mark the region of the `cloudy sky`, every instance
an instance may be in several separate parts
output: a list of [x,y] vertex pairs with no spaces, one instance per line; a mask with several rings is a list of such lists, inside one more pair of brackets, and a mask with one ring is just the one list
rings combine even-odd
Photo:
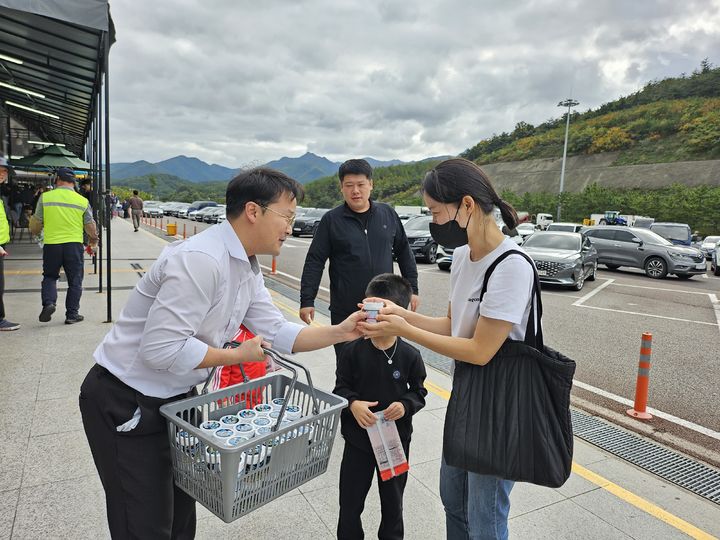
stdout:
[[494,0],[306,0],[152,0],[110,0],[118,39],[111,52],[112,161],[161,160],[181,153],[235,168],[310,151],[337,161],[358,156],[408,160],[459,152],[494,133],[511,130],[521,119],[536,124],[563,113],[556,103],[569,95],[579,100],[583,111],[639,89],[649,80],[693,72],[705,57],[720,65],[720,0]]

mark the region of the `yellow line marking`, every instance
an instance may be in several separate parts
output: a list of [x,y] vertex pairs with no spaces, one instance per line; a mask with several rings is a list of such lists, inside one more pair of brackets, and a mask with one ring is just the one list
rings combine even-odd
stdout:
[[[652,503],[578,464],[573,462],[572,469],[574,473],[614,495],[624,501],[677,529],[692,538],[700,540],[718,540],[717,538],[705,532],[686,521],[672,514]],[[450,397],[449,391],[430,381],[425,380],[425,388],[434,394],[447,401]],[[282,310],[293,315],[297,315],[296,311],[289,306],[279,301],[275,298],[274,303]],[[314,321],[313,326],[325,326]]]
[[717,540],[717,538],[705,532],[684,520],[670,513],[597,474],[574,462],[573,461],[572,471],[592,483],[597,485],[630,504],[677,529],[689,536],[696,539],[707,540]]

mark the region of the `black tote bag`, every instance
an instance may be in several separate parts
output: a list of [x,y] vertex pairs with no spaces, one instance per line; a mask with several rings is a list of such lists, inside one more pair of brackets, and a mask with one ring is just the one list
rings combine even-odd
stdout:
[[[541,326],[542,309],[537,272],[530,258],[520,251],[511,250],[500,255],[486,271],[480,299],[485,295],[489,278],[496,266],[510,254],[520,254],[532,265],[535,275],[531,299],[531,307],[524,341],[506,340],[490,362],[483,366],[456,361],[452,391],[445,418],[443,455],[447,464],[472,472],[551,487],[561,487],[570,475],[573,450],[573,437],[569,405],[575,361],[544,345]],[[536,332],[535,313],[538,321]]]

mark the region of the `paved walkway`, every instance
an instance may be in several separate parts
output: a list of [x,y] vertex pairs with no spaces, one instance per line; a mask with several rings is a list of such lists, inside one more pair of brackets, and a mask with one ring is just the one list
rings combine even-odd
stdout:
[[[57,312],[49,324],[39,323],[41,250],[26,240],[8,248],[10,255],[6,262],[6,303],[9,319],[23,323],[20,331],[0,334],[0,444],[0,539],[68,538],[77,539],[107,538],[103,494],[83,432],[76,400],[80,384],[92,362],[92,352],[107,331],[105,294],[97,293],[97,275],[87,274],[81,308],[85,323],[64,326],[61,291]],[[510,529],[511,538],[659,539],[720,536],[720,507],[670,484],[576,438],[574,474],[562,488],[555,490],[519,483],[512,493]],[[257,540],[283,538],[333,538],[338,511],[337,498],[338,473],[343,441],[338,439],[328,473],[228,526],[199,506],[198,538],[223,538],[236,535]],[[444,515],[438,492],[439,464],[444,416],[450,382],[446,375],[429,368],[427,407],[415,417],[411,467],[405,502],[406,538],[411,539],[444,539]],[[145,230],[133,234],[131,224],[117,218],[113,222],[113,319],[117,317],[132,287],[157,256],[166,242]],[[332,348],[296,356],[311,369],[314,382],[323,389],[331,389],[334,381],[334,352]],[[363,517],[368,538],[374,537],[379,523],[379,504],[373,488]],[[296,320],[298,305],[295,299],[273,293],[276,303],[289,319]],[[320,315],[318,323],[330,324]]]

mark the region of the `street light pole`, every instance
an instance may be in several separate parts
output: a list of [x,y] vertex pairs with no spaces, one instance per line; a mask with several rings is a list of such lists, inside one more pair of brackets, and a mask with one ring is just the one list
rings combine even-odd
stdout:
[[557,213],[557,221],[561,221],[562,197],[564,189],[564,180],[567,151],[569,128],[571,108],[580,104],[578,101],[569,98],[557,104],[559,105],[557,106],[568,107],[564,144],[563,155],[561,169],[560,183]]

